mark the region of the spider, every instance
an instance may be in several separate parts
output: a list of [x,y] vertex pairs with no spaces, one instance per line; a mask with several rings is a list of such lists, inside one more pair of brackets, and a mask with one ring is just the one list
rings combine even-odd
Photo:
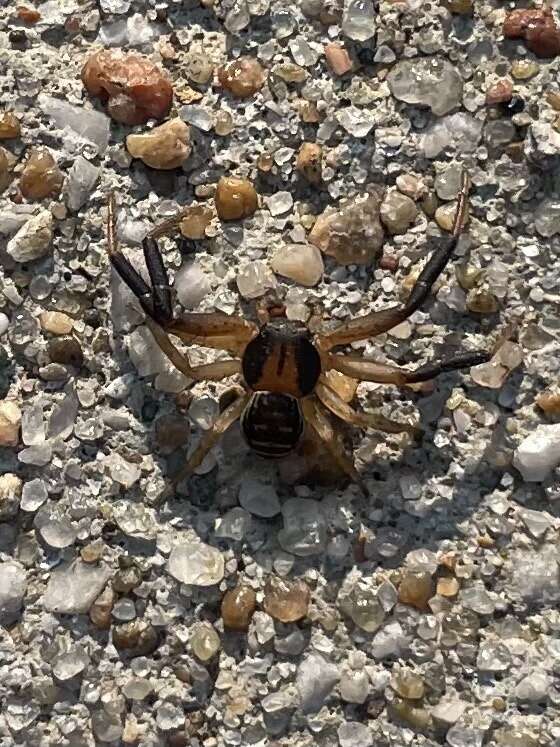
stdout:
[[[173,316],[171,287],[156,239],[170,228],[173,219],[153,229],[143,241],[143,252],[150,280],[149,286],[117,246],[114,194],[109,195],[107,236],[110,263],[137,298],[146,315],[146,323],[160,348],[179,371],[194,381],[217,381],[235,375],[239,376],[243,387],[203,437],[183,468],[173,479],[177,482],[190,475],[225,431],[238,419],[246,442],[259,455],[270,458],[285,457],[298,446],[306,424],[313,430],[336,463],[355,482],[362,484],[352,459],[345,451],[339,431],[328,415],[332,415],[357,427],[369,427],[390,433],[410,431],[412,426],[390,420],[379,414],[368,414],[355,410],[332,389],[324,373],[333,370],[359,380],[400,386],[427,381],[444,372],[462,369],[488,361],[491,356],[487,351],[466,352],[444,360],[436,360],[412,370],[351,355],[333,352],[336,348],[385,333],[404,321],[423,304],[436,280],[452,256],[465,221],[468,203],[469,177],[464,172],[451,234],[440,247],[433,251],[404,304],[372,312],[341,324],[330,331],[313,335],[304,325],[284,318],[270,318],[259,325],[241,317],[222,313],[187,313],[178,318]],[[187,343],[224,350],[236,357],[193,367],[188,359],[172,342],[170,334]]]

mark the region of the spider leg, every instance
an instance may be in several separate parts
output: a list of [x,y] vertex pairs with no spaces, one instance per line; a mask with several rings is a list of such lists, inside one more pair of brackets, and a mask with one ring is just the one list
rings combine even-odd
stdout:
[[442,373],[471,367],[489,361],[493,355],[489,352],[483,351],[462,353],[444,360],[430,362],[413,371],[390,365],[362,359],[356,356],[336,355],[330,354],[326,359],[328,366],[351,377],[357,378],[365,381],[402,386],[409,384],[427,381],[434,378]]
[[188,459],[186,465],[175,474],[172,479],[174,484],[177,484],[192,473],[202,462],[206,455],[217,442],[225,431],[241,416],[251,396],[249,393],[243,393],[237,398],[222,412],[214,423],[211,429],[204,433],[198,445]]
[[382,431],[389,433],[397,433],[406,432],[414,434],[418,433],[418,428],[408,423],[403,423],[389,419],[379,413],[374,413],[370,414],[357,411],[345,402],[331,389],[324,382],[320,381],[315,390],[316,395],[323,405],[335,415],[346,422],[359,427],[366,428],[370,427]]
[[466,218],[468,206],[469,179],[467,173],[464,172],[451,234],[440,248],[436,249],[421,272],[405,304],[371,313],[352,320],[327,333],[317,336],[316,343],[321,350],[329,350],[336,346],[342,345],[376,336],[389,330],[401,323],[419,308],[428,296],[434,283],[445,267],[452,255],[456,246]]
[[120,251],[116,237],[116,222],[114,193],[109,194],[107,232],[109,257],[112,265],[125,283],[135,295],[147,316],[165,330],[176,335],[188,343],[195,343],[203,346],[229,350],[236,353],[241,353],[247,344],[258,332],[257,326],[240,317],[227,315],[219,312],[209,313],[189,313],[178,319],[173,319],[171,293],[168,277],[159,248],[153,234],[158,232],[158,226],[143,240],[144,256],[152,287],[148,285],[132,264]]
[[345,451],[340,433],[335,430],[326,414],[323,410],[319,401],[313,397],[302,399],[300,403],[305,420],[311,427],[339,467],[355,482],[366,492],[360,477],[354,466],[353,462],[349,455]]
[[159,346],[174,366],[182,373],[189,378],[197,380],[208,380],[217,381],[236,374],[241,373],[241,361],[236,359],[229,359],[193,367],[186,356],[182,354],[172,342],[164,330],[148,316],[145,322]]

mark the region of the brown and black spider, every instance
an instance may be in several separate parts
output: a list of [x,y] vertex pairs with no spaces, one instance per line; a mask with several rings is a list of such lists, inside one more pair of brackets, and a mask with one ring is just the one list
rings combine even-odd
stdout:
[[[147,316],[146,323],[160,347],[176,368],[190,379],[216,381],[235,375],[241,378],[243,389],[236,398],[219,416],[211,429],[204,436],[176,480],[182,479],[192,472],[231,424],[240,418],[242,431],[249,446],[263,457],[284,457],[294,450],[302,437],[305,423],[311,427],[343,471],[356,481],[360,481],[352,460],[343,448],[341,436],[329,417],[329,413],[350,424],[394,433],[410,430],[410,425],[394,422],[378,414],[368,414],[356,411],[331,388],[325,373],[334,370],[358,380],[403,386],[429,380],[443,372],[470,367],[490,360],[489,352],[468,352],[443,360],[436,360],[412,371],[352,355],[333,353],[333,349],[385,333],[404,321],[421,306],[452,255],[465,221],[468,202],[469,179],[465,172],[451,234],[443,244],[433,252],[404,304],[364,315],[342,324],[331,331],[313,336],[305,326],[286,319],[269,319],[260,326],[241,317],[219,313],[187,313],[177,319],[173,316],[171,287],[156,240],[174,221],[169,221],[153,229],[143,241],[144,256],[151,284],[151,288],[119,249],[116,241],[114,196],[110,195],[108,214],[108,250],[112,265],[138,299]],[[194,367],[169,338],[170,333],[187,343],[228,351],[237,357]]]

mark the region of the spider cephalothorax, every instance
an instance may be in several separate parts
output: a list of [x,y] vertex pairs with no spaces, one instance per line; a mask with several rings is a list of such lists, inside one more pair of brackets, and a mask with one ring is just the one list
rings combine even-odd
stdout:
[[[221,435],[235,420],[240,419],[243,434],[250,447],[265,457],[283,457],[295,449],[302,435],[305,424],[309,425],[341,468],[355,480],[359,479],[351,458],[345,453],[338,430],[334,427],[329,414],[360,427],[371,427],[391,433],[414,430],[410,425],[389,420],[380,414],[358,412],[342,399],[331,386],[326,373],[333,370],[359,380],[390,384],[405,385],[428,380],[443,372],[472,366],[487,361],[490,357],[487,352],[469,352],[444,360],[429,363],[413,371],[360,357],[332,352],[335,348],[382,334],[401,323],[420,307],[452,255],[466,217],[468,193],[468,177],[464,175],[452,232],[442,246],[434,250],[405,303],[358,317],[336,327],[332,331],[312,335],[306,327],[283,318],[271,318],[258,325],[241,317],[218,313],[187,313],[177,319],[173,317],[170,284],[155,237],[162,234],[161,227],[156,227],[143,242],[144,255],[150,279],[150,287],[120,251],[116,243],[114,199],[110,196],[108,219],[108,248],[112,265],[137,297],[147,316],[146,322],[158,344],[177,369],[193,380],[220,380],[230,376],[239,376],[243,388],[237,397],[218,417],[212,429],[205,434],[178,477],[184,477],[194,470]],[[168,336],[173,335],[188,343],[229,351],[236,357],[194,367]]]

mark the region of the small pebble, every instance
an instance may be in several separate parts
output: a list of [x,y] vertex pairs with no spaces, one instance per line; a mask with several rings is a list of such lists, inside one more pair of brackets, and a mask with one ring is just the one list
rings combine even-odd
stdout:
[[546,413],[553,415],[560,415],[560,391],[551,389],[540,393],[536,398],[535,401],[538,407]]
[[30,200],[39,200],[49,196],[57,195],[61,190],[64,178],[62,173],[58,167],[56,161],[47,149],[32,149],[21,173],[19,185],[22,193],[24,197]]
[[521,38],[525,40],[527,47],[539,57],[554,57],[560,54],[560,29],[557,25],[551,8],[544,7],[536,9],[518,9],[511,11],[506,15],[503,26],[504,36],[508,38]]
[[13,402],[8,400],[4,400],[0,402],[0,446],[7,447],[14,447],[18,445],[22,414],[20,408]]
[[304,286],[311,287],[316,285],[323,275],[324,265],[321,253],[316,247],[310,244],[291,244],[280,247],[272,257],[271,266],[276,273],[289,278]]
[[209,661],[216,654],[220,647],[221,643],[220,638],[213,626],[208,623],[203,622],[195,624],[191,633],[190,640],[191,649],[197,658],[204,662]]
[[385,197],[381,205],[380,212],[380,218],[384,225],[391,234],[404,234],[409,227],[416,219],[418,212],[415,202],[409,197],[397,191],[389,191]]
[[252,617],[256,607],[256,595],[252,588],[246,585],[240,584],[233,589],[227,591],[222,600],[221,607],[221,613],[225,628],[240,631],[244,631],[248,630]]
[[324,51],[329,66],[337,76],[341,76],[352,70],[352,61],[346,49],[342,45],[332,42],[325,45]]
[[193,240],[200,240],[206,238],[206,230],[210,224],[213,218],[213,212],[208,206],[202,205],[193,205],[184,210],[184,216],[181,220],[179,227],[181,234],[186,238]]
[[159,638],[156,630],[148,621],[140,619],[135,620],[125,623],[114,625],[112,629],[112,641],[117,651],[125,651],[130,657],[147,656],[155,651],[159,643]]
[[21,126],[19,121],[13,112],[4,112],[0,117],[0,140],[9,139],[14,139],[19,137],[21,133]]
[[41,327],[44,331],[57,335],[67,335],[72,331],[74,324],[74,320],[66,314],[62,312],[52,311],[46,311],[39,314],[39,319]]
[[179,118],[174,118],[144,134],[131,134],[126,139],[126,144],[128,151],[133,158],[139,158],[147,165],[154,169],[168,170],[177,168],[183,164],[191,153],[190,130],[189,126]]
[[248,179],[233,177],[222,177],[218,183],[214,199],[217,212],[220,219],[228,221],[235,220],[239,220],[250,216],[254,214],[258,206],[258,201],[257,194],[253,185]]
[[310,183],[316,185],[320,184],[322,179],[322,147],[315,143],[305,142],[301,145],[296,162],[296,168],[304,177]]
[[266,75],[264,70],[260,64],[255,58],[247,57],[242,57],[223,66],[218,69],[218,79],[221,85],[235,97],[244,99],[253,96],[257,91],[261,89],[264,83]]
[[173,96],[172,85],[166,73],[146,56],[133,52],[123,52],[119,50],[102,50],[90,55],[82,69],[82,81],[89,94],[107,101],[108,114],[116,121],[130,125],[142,124],[151,119],[163,119],[168,113],[171,107]]
[[6,251],[15,261],[24,263],[38,259],[49,253],[52,249],[52,243],[54,227],[54,222],[52,213],[48,210],[42,210],[28,219],[15,235],[7,244]]
[[284,623],[295,622],[306,616],[308,610],[310,594],[309,587],[301,580],[291,581],[277,577],[270,577],[266,584],[263,605],[265,611],[272,617]]
[[399,601],[403,604],[410,605],[422,611],[428,610],[428,601],[433,597],[435,589],[434,583],[430,574],[426,572],[405,572],[398,589],[399,595]]
[[510,80],[506,79],[502,79],[493,84],[486,92],[486,103],[489,105],[494,105],[500,103],[509,101],[512,97],[513,93],[513,86]]

